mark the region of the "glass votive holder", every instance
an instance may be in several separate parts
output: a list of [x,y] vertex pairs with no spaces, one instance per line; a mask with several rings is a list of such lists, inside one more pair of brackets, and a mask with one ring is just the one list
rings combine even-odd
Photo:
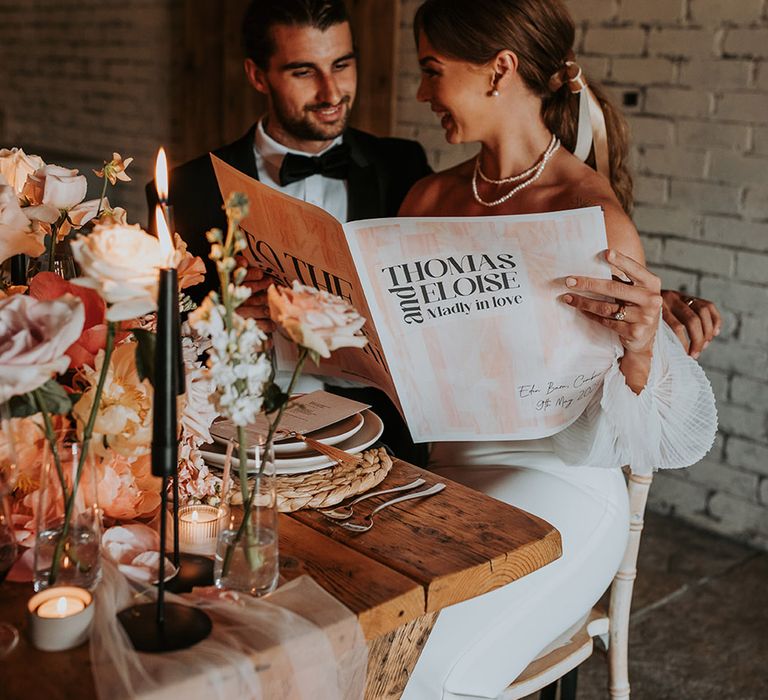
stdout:
[[[229,516],[229,509],[225,506],[216,506],[198,504],[179,507],[179,550],[184,553],[211,556],[215,555],[218,532],[225,527]],[[173,533],[172,522],[169,531]],[[168,512],[171,520],[172,520],[172,513]]]
[[94,614],[93,595],[85,589],[71,586],[60,586],[46,589],[32,596],[28,602],[27,609],[29,637],[34,647],[44,651],[59,651],[73,648],[85,642],[88,638]]

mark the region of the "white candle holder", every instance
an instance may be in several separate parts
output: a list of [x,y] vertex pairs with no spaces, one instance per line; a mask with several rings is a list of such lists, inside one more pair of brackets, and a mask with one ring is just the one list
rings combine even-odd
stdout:
[[[179,507],[179,550],[183,553],[211,556],[215,554],[218,533],[225,527],[229,516],[229,509],[225,506],[214,506],[198,504]],[[169,513],[169,517],[172,523],[172,513]]]
[[94,614],[93,596],[90,592],[82,588],[66,586],[48,588],[32,596],[28,602],[28,629],[31,642],[37,648],[44,651],[59,651],[73,648],[85,642],[88,638]]

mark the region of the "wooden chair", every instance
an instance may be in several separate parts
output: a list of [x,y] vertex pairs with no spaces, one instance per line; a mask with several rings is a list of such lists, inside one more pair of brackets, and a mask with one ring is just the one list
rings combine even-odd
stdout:
[[608,613],[596,605],[576,631],[570,630],[548,647],[547,651],[533,661],[498,698],[505,700],[520,700],[540,690],[540,700],[555,700],[558,684],[561,692],[560,700],[575,700],[578,666],[592,654],[595,637],[600,637],[607,650],[610,683],[609,688],[611,700],[627,700],[630,696],[628,673],[628,633],[632,593],[637,571],[636,567],[647,499],[652,477],[629,474],[628,484],[630,507],[630,533],[623,559],[611,585],[609,609]]

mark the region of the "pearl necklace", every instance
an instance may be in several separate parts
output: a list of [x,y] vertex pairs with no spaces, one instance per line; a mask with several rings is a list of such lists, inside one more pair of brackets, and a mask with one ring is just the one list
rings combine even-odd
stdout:
[[[553,135],[552,140],[543,154],[539,162],[521,174],[498,180],[490,179],[482,173],[480,165],[481,154],[477,155],[472,180],[472,190],[476,202],[487,207],[493,207],[505,202],[520,191],[540,178],[547,164],[560,146],[560,141]],[[526,177],[530,178],[517,185],[506,194],[496,200],[489,202],[483,200],[480,196],[478,190],[478,176],[486,182],[496,185],[518,182]]]

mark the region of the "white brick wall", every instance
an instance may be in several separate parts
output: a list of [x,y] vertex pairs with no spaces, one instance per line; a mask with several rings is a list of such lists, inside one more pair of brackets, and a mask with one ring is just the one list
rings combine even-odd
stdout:
[[[627,110],[633,137],[637,203],[634,219],[644,238],[649,262],[669,286],[714,299],[724,313],[723,332],[701,357],[717,396],[721,425],[717,443],[704,461],[688,470],[659,474],[651,491],[651,507],[768,549],[768,157],[768,3],[764,0],[566,0],[578,25],[576,50],[583,67],[593,79],[600,79],[619,104],[625,92],[637,92],[638,106]],[[402,0],[401,66],[397,131],[403,136],[423,139],[433,166],[441,169],[467,158],[476,147],[451,148],[444,141],[432,115],[413,106],[418,77],[410,22],[419,0]]]

